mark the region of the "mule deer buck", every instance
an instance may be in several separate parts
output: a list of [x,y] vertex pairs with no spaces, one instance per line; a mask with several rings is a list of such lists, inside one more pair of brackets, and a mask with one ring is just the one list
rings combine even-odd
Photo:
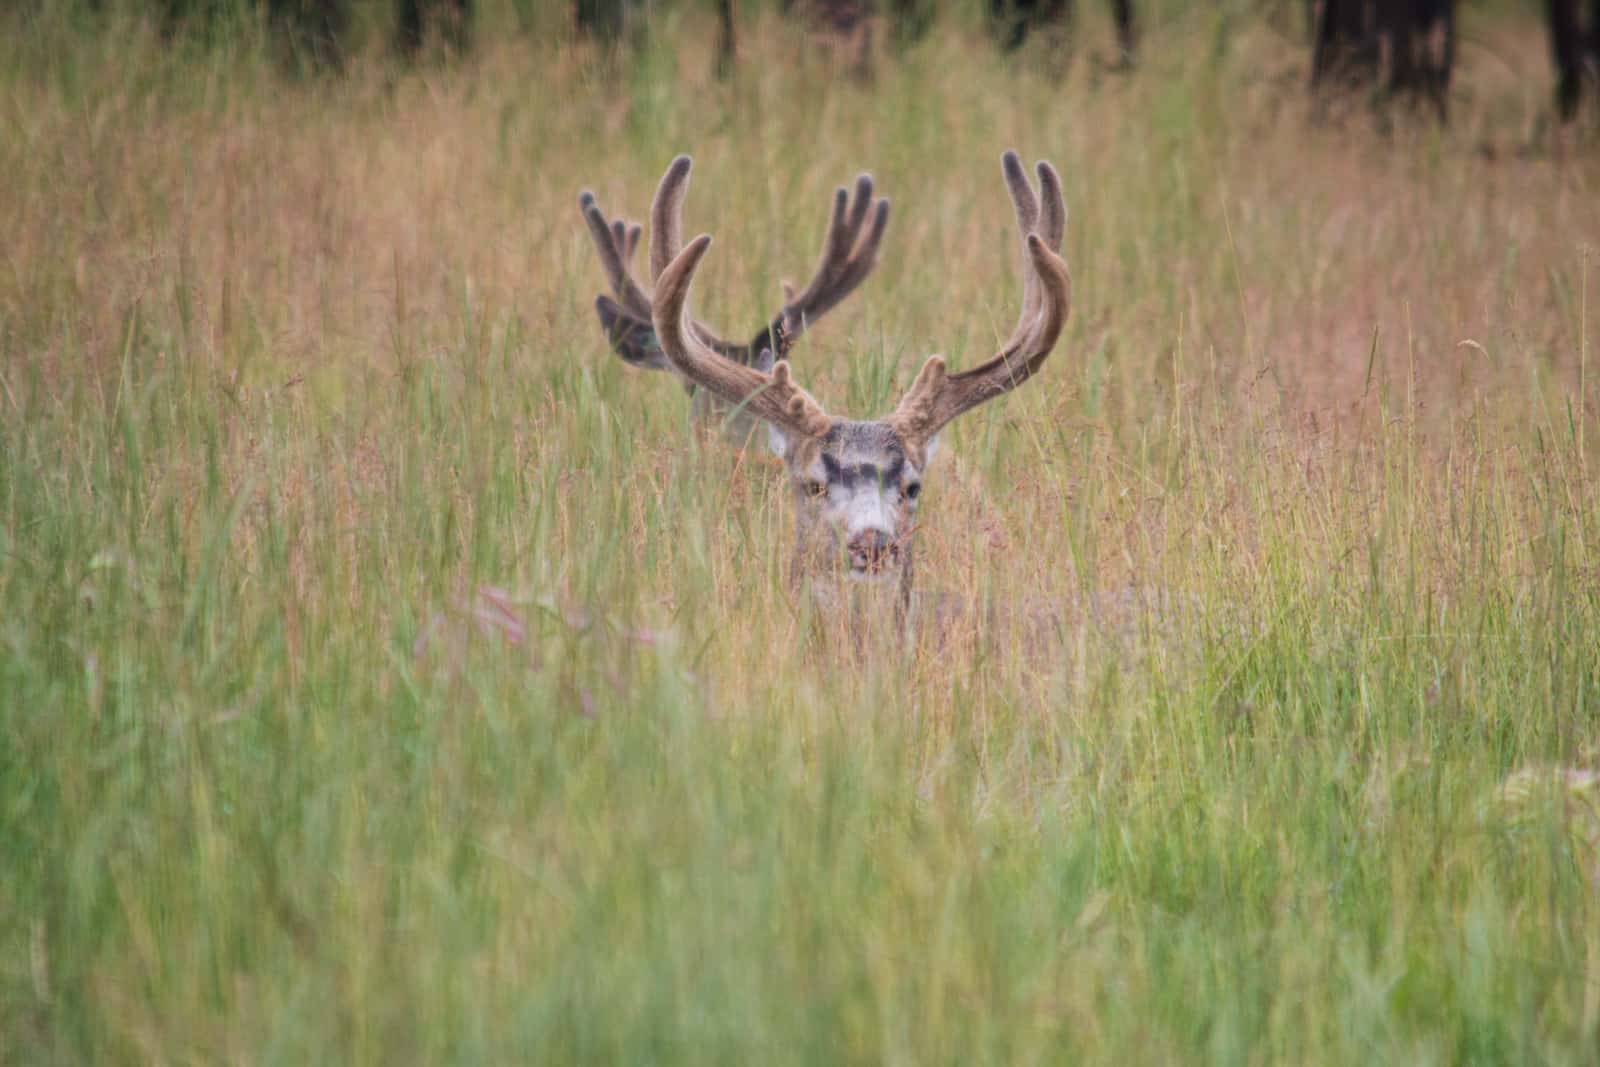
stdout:
[[[820,260],[811,281],[798,294],[785,282],[785,302],[747,344],[726,341],[702,322],[691,320],[684,326],[697,340],[723,360],[767,374],[777,360],[785,360],[804,331],[853,292],[873,270],[889,216],[889,200],[875,197],[872,176],[864,173],[856,179],[853,196],[843,186],[836,190]],[[669,360],[652,325],[652,297],[649,289],[634,277],[631,266],[643,229],[622,219],[608,220],[590,191],[583,191],[579,202],[613,295],[600,294],[594,301],[600,322],[615,352],[627,363],[644,369],[680,372],[697,414],[707,419],[723,417],[727,407],[713,391],[699,392],[699,383]],[[678,157],[661,179],[651,211],[650,279],[655,286],[681,242],[679,216],[691,162],[687,157]],[[727,423],[730,437],[743,442],[754,427],[754,420],[740,411]]]
[[863,421],[831,416],[793,377],[788,360],[738,360],[719,351],[685,310],[691,282],[712,241],[703,234],[681,248],[679,215],[692,164],[686,155],[675,160],[658,190],[650,259],[657,275],[651,306],[655,335],[668,362],[700,389],[767,422],[790,479],[796,508],[796,543],[790,578],[797,587],[803,578],[898,582],[897,612],[903,620],[911,602],[914,567],[912,538],[925,470],[940,430],[960,415],[1021,385],[1038,371],[1062,332],[1070,307],[1070,275],[1059,253],[1065,229],[1065,208],[1059,176],[1048,162],[1037,164],[1038,190],[1033,187],[1016,153],[1007,151],[1001,163],[1024,247],[1022,307],[1013,333],[991,360],[959,373],[950,373],[942,356],[930,356],[894,411],[885,418]]

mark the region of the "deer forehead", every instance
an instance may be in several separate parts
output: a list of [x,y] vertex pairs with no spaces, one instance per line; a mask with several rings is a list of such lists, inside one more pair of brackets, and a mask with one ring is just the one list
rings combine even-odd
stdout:
[[853,488],[857,485],[895,484],[919,472],[918,458],[888,424],[880,422],[856,422],[840,420],[823,438],[802,442],[790,455],[790,469],[795,476]]

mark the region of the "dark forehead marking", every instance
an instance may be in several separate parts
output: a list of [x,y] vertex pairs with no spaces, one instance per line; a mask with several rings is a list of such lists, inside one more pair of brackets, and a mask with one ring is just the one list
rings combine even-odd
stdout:
[[890,485],[897,485],[905,469],[905,462],[903,458],[896,458],[891,465],[881,472],[876,464],[870,463],[848,466],[841,465],[831,457],[824,455],[823,462],[827,478],[830,483],[851,487],[859,483]]
[[[903,473],[907,461],[904,446],[891,429],[881,423],[845,421],[834,424],[822,439],[821,460],[829,482],[850,487],[861,481],[876,484],[896,484]],[[859,463],[847,462],[859,456],[864,460]]]

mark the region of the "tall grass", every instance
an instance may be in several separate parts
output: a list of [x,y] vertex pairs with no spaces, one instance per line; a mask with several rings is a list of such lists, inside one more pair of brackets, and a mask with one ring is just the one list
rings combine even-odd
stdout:
[[[471,58],[407,74],[363,51],[340,78],[286,79],[260,46],[169,51],[147,25],[117,16],[113,34],[37,19],[0,36],[0,354],[0,1058],[13,1062],[870,1061],[1589,1061],[1600,1046],[1600,821],[1595,800],[1600,643],[1593,299],[1600,173],[1584,140],[1543,127],[1543,48],[1535,26],[1487,21],[1465,49],[1452,127],[1352,113],[1310,122],[1299,48],[1256,22],[1195,15],[1150,27],[1138,72],[1108,75],[1090,36],[1058,79],[1039,56],[1013,66],[954,25],[857,86],[769,17],[748,25],[740,78],[716,84],[702,15],[669,17],[649,51],[617,60],[496,31],[492,8]],[[1058,163],[1066,182],[1076,307],[1064,341],[1035,383],[950,429],[924,496],[919,585],[971,605],[1065,604],[1048,641],[987,631],[847,656],[787,591],[788,493],[772,465],[691,433],[679,389],[607,354],[588,303],[602,282],[575,205],[580,187],[637,216],[672,153],[697,153],[687,224],[720,237],[697,290],[699,314],[750,333],[815,253],[830,188],[869,167],[896,204],[881,268],[796,354],[802,378],[834,409],[882,413],[929,350],[970,365],[1008,330],[1020,293],[997,157],[1009,145]]]

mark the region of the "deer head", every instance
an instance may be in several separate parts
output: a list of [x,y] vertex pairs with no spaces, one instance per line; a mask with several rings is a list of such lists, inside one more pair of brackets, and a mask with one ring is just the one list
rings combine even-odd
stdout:
[[[726,341],[702,322],[690,321],[686,327],[705,348],[734,363],[771,371],[774,361],[785,359],[804,331],[853,292],[873,270],[890,213],[887,198],[874,199],[872,176],[864,173],[856,179],[853,196],[843,186],[836,190],[819,263],[809,283],[798,293],[785,282],[785,302],[747,344]],[[578,200],[613,295],[598,295],[595,305],[603,329],[615,352],[628,364],[651,370],[674,371],[653,328],[650,290],[633,276],[632,261],[642,235],[642,228],[623,219],[608,220],[590,191],[585,190]],[[691,165],[687,155],[674,160],[660,181],[651,210],[650,280],[654,286],[671,258],[667,250],[681,248],[680,217]],[[726,408],[720,403],[705,403],[697,395],[696,412],[707,417],[723,417]],[[729,427],[730,435],[742,439],[751,427],[747,418],[734,418]],[[683,382],[693,396],[696,384],[686,377]]]
[[[832,416],[794,380],[787,360],[776,360],[769,371],[726,358],[707,343],[686,311],[690,283],[712,240],[704,234],[679,250],[677,218],[656,220],[663,241],[651,251],[665,262],[657,277],[651,317],[665,357],[689,382],[768,423],[793,489],[796,508],[795,574],[829,574],[862,579],[899,578],[902,595],[909,598],[912,574],[911,540],[926,467],[939,431],[959,415],[1022,384],[1038,371],[1062,332],[1070,308],[1070,275],[1059,253],[1065,226],[1065,208],[1059,177],[1051,164],[1039,162],[1037,193],[1014,151],[1002,157],[1002,171],[1014,205],[1024,251],[1022,308],[1014,332],[991,360],[961,373],[950,373],[942,356],[930,356],[894,411],[885,418],[863,421]],[[688,157],[680,157],[662,183],[675,185],[668,205],[675,213],[690,171]]]

